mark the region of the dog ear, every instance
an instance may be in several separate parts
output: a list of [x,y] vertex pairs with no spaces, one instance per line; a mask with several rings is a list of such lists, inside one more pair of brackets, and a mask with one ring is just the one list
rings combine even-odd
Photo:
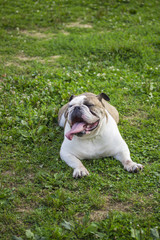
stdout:
[[110,101],[110,98],[104,93],[99,93],[101,94],[97,95],[97,97],[101,102],[102,98],[106,100],[106,101]]
[[69,103],[75,96],[75,95],[71,95],[69,99]]

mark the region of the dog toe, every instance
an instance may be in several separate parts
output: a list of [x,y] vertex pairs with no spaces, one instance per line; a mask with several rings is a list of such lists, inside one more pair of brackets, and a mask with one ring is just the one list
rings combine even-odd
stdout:
[[73,177],[76,178],[85,176],[89,175],[89,174],[88,170],[84,167],[82,168],[79,169],[79,168],[74,169],[73,173]]
[[136,162],[131,162],[131,163],[126,165],[125,167],[124,165],[125,170],[127,170],[127,171],[132,173],[136,173],[143,169],[143,165],[135,163]]
[[136,167],[137,168],[133,169],[133,172],[136,173],[138,172],[138,168]]

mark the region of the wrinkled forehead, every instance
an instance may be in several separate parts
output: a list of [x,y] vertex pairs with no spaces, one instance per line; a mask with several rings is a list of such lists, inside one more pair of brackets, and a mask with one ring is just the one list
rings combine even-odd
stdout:
[[86,96],[82,95],[80,96],[74,97],[70,102],[69,104],[71,105],[82,104],[83,104],[83,103],[86,98]]

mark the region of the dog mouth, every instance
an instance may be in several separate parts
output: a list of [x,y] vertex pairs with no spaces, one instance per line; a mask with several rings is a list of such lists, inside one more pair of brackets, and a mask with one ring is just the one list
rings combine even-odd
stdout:
[[85,135],[83,134],[88,134],[95,129],[96,129],[99,124],[99,120],[97,120],[97,121],[93,123],[89,123],[85,122],[82,118],[75,118],[71,123],[71,130],[64,135],[70,140],[72,140],[73,136],[75,135],[80,136],[78,137]]

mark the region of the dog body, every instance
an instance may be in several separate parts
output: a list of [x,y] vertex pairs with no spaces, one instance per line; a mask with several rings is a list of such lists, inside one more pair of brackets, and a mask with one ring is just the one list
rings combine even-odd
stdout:
[[59,125],[64,128],[64,140],[61,147],[60,153],[61,159],[65,161],[68,165],[74,169],[73,173],[73,177],[79,177],[84,176],[89,174],[88,170],[85,168],[80,160],[86,159],[99,158],[111,156],[118,160],[123,164],[124,168],[130,172],[136,172],[143,167],[143,166],[132,161],[130,157],[130,153],[127,145],[121,136],[117,126],[119,119],[119,115],[117,110],[111,105],[107,101],[109,100],[108,96],[103,93],[97,96],[91,93],[85,93],[78,96],[72,96],[68,104],[64,105],[60,110],[58,116]]

